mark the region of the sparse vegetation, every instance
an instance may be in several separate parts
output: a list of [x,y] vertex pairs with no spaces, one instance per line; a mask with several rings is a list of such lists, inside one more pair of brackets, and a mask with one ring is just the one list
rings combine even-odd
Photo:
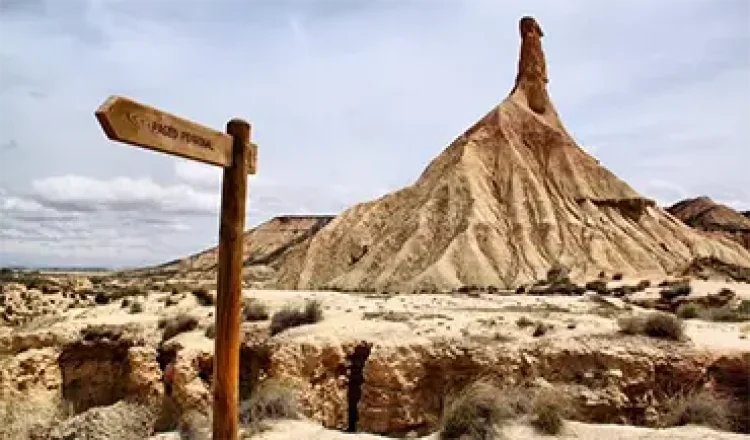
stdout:
[[516,325],[520,328],[524,328],[529,327],[535,325],[535,322],[525,316],[522,316],[516,320]]
[[308,324],[312,324],[323,320],[323,312],[320,301],[314,300],[308,300],[302,309],[287,305],[285,307],[273,314],[271,319],[270,332],[272,336],[282,332],[290,328]]
[[502,392],[492,384],[486,381],[478,381],[467,387],[455,397],[450,399],[443,414],[442,424],[439,436],[439,440],[452,440],[456,439],[481,440],[497,438],[498,430],[503,423],[515,416],[515,412],[509,404],[501,398]]
[[14,271],[12,269],[8,268],[0,268],[0,281],[13,281],[15,277]]
[[622,333],[633,335],[640,334],[655,338],[675,340],[678,341],[685,339],[684,330],[684,324],[680,318],[671,314],[660,312],[653,312],[646,315],[632,315],[618,319],[618,325]]
[[193,290],[192,294],[193,294],[198,302],[202,306],[213,306],[215,303],[215,299],[206,288],[200,288]]
[[211,440],[211,421],[209,417],[195,409],[191,409],[180,415],[177,424],[177,429],[181,440]]
[[558,393],[552,390],[542,390],[535,397],[531,411],[531,418],[530,423],[538,432],[549,435],[556,435],[561,433],[564,423],[565,398]]
[[144,306],[142,302],[137,300],[135,300],[130,304],[129,311],[132,314],[142,313],[144,310]]
[[691,293],[692,289],[688,282],[683,284],[679,284],[673,285],[664,289],[660,293],[661,297],[666,300],[671,300],[678,297],[683,296],[687,296]]
[[249,299],[244,301],[242,314],[245,321],[263,321],[269,319],[269,314],[267,306],[261,302],[255,299]]
[[198,320],[196,317],[186,314],[180,314],[170,319],[163,319],[159,321],[159,327],[163,329],[162,341],[166,341],[181,333],[193,330],[198,327]]
[[594,280],[596,281],[591,281],[586,284],[585,286],[586,290],[591,291],[593,291],[601,294],[605,294],[607,291],[607,282],[603,280]]
[[121,288],[109,288],[109,290],[100,290],[93,292],[94,296],[94,300],[96,304],[103,305],[111,303],[118,300],[135,297],[145,296],[149,293],[140,287],[136,286],[129,286]]
[[711,308],[699,308],[698,317],[707,321],[722,322],[739,322],[750,321],[750,313],[744,311],[742,307],[734,309],[729,306],[721,306],[723,307]]
[[680,305],[677,309],[675,313],[679,318],[684,319],[693,319],[698,317],[700,313],[700,308],[697,304],[693,303],[687,303]]
[[440,440],[456,439],[477,440],[492,440],[500,438],[500,430],[508,420],[521,416],[529,416],[529,423],[540,433],[551,435],[559,434],[562,430],[566,413],[566,397],[553,389],[536,390],[515,385],[499,388],[487,380],[479,380],[465,388],[454,397],[448,399],[443,415],[439,437]]
[[370,320],[379,319],[392,322],[404,322],[408,321],[412,318],[409,313],[390,310],[386,311],[368,312],[363,312],[363,319]]
[[547,324],[540,321],[535,324],[535,329],[532,335],[534,337],[539,337],[545,335],[548,331],[552,329],[552,326]]
[[732,419],[732,401],[728,398],[720,395],[714,392],[704,390],[694,393],[677,395],[668,402],[668,411],[663,421],[664,426],[702,425],[721,430],[731,430],[733,426]]
[[615,273],[612,278],[615,281],[619,281],[623,279],[623,274],[621,273]]
[[204,333],[206,337],[210,339],[214,339],[216,335],[216,331],[215,322],[211,322],[206,328]]
[[260,432],[266,429],[265,422],[271,420],[294,419],[300,418],[301,410],[296,392],[289,383],[273,379],[265,379],[251,392],[251,397],[240,404],[239,420],[248,432]]
[[675,312],[677,316],[683,319],[693,319],[698,318],[706,321],[721,322],[739,322],[750,321],[750,312],[749,307],[750,301],[744,300],[737,308],[733,308],[727,305],[719,307],[707,307],[694,303],[686,303],[679,306]]

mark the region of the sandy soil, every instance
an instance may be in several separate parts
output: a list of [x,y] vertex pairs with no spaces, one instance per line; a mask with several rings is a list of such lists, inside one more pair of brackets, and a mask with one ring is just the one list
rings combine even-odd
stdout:
[[[537,433],[530,427],[520,424],[514,424],[505,428],[503,432],[508,440],[543,440],[553,438],[590,440],[730,440],[748,438],[743,435],[716,431],[702,427],[692,426],[664,429],[654,429],[615,425],[595,425],[569,421],[565,424],[564,431],[558,437],[551,437]],[[280,421],[272,424],[270,430],[252,437],[255,440],[383,440],[387,437],[361,433],[352,434],[326,429],[319,425],[306,421]],[[179,440],[179,436],[175,433],[168,433],[152,437],[148,440]],[[423,440],[438,440],[437,434],[417,438]]]
[[[546,296],[481,294],[358,294],[317,291],[245,290],[244,297],[257,299],[267,305],[271,314],[287,305],[303,305],[306,300],[320,300],[326,317],[321,323],[289,329],[275,337],[282,340],[308,341],[375,340],[382,346],[407,344],[439,338],[470,338],[515,341],[519,344],[540,340],[532,336],[534,326],[520,327],[516,321],[527,318],[535,322],[540,321],[553,327],[542,338],[557,343],[584,337],[609,336],[617,332],[617,317],[628,313],[645,313],[649,311],[628,304],[617,298],[603,298],[591,292],[581,296]],[[164,302],[170,293],[152,292],[148,297],[140,299],[144,307],[144,312],[134,314],[116,303],[84,309],[72,309],[66,312],[65,319],[55,323],[53,327],[79,328],[90,324],[122,324],[133,322],[155,327],[161,318],[187,313],[197,317],[200,323],[198,329],[178,335],[175,340],[184,346],[212,352],[214,342],[203,335],[205,328],[213,322],[214,306],[199,306],[193,295],[187,293],[174,305],[165,308]],[[750,350],[748,323],[717,323],[694,319],[686,321],[686,332],[694,349],[714,351]],[[693,296],[704,295],[729,287],[741,297],[750,299],[750,284],[693,281]],[[658,287],[634,295],[647,296],[658,295]],[[634,279],[621,282],[632,284]],[[621,283],[612,282],[613,287]]]

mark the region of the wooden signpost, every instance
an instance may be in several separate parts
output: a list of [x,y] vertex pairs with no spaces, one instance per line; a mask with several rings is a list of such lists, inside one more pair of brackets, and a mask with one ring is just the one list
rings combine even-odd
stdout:
[[241,282],[243,237],[246,210],[247,174],[255,174],[257,159],[257,146],[250,142],[250,124],[244,120],[234,119],[228,122],[225,134],[123,97],[112,96],[101,105],[95,114],[106,135],[109,139],[157,151],[224,167],[220,216],[216,324],[213,378],[213,440],[236,440],[238,435],[239,333],[242,286]]

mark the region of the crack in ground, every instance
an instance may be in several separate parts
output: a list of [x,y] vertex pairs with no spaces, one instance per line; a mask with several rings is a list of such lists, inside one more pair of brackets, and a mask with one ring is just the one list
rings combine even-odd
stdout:
[[372,344],[364,341],[355,347],[353,352],[347,357],[348,363],[348,387],[347,391],[348,413],[348,425],[347,432],[357,432],[357,424],[359,417],[358,404],[362,396],[362,387],[364,383],[364,375],[363,371],[367,360],[371,352]]

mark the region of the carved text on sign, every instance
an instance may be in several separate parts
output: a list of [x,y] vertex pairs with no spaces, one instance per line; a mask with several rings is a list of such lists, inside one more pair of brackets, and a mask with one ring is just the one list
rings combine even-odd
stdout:
[[155,121],[148,120],[138,113],[131,112],[127,114],[127,118],[132,122],[136,129],[143,129],[150,130],[152,133],[173,139],[182,141],[202,148],[213,149],[212,145],[210,140],[199,135],[186,131],[181,131],[170,125]]

